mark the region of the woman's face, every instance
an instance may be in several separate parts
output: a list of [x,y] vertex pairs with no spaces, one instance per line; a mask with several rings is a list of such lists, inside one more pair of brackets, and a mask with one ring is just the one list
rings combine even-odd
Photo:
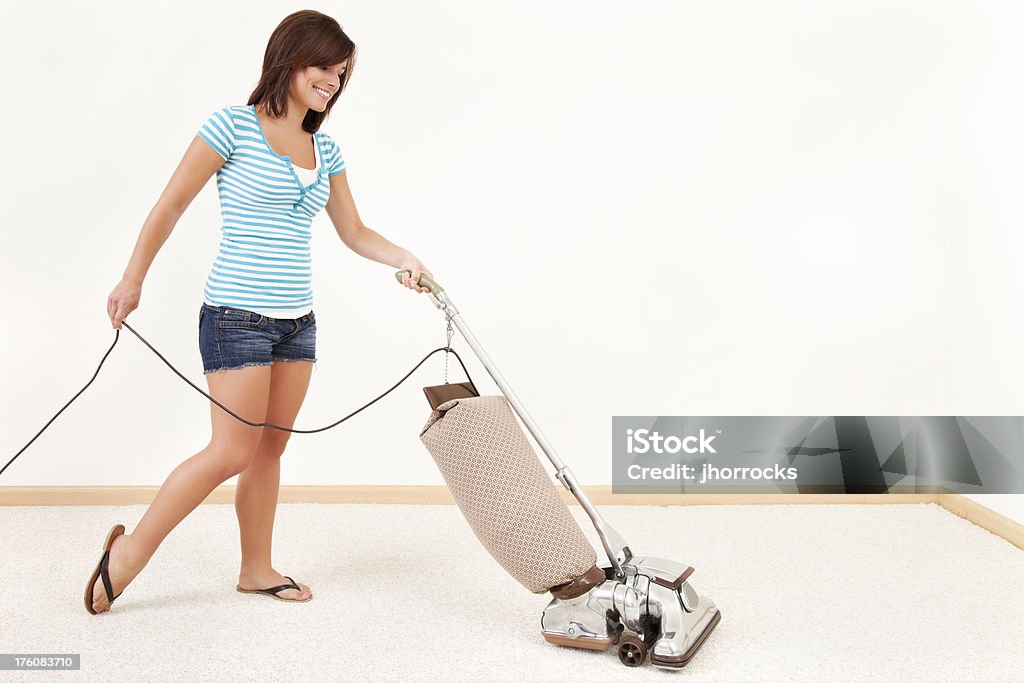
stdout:
[[341,78],[346,67],[346,62],[331,66],[310,66],[294,71],[291,87],[291,94],[293,99],[304,108],[312,109],[318,111],[324,111],[328,103],[336,94],[340,88]]

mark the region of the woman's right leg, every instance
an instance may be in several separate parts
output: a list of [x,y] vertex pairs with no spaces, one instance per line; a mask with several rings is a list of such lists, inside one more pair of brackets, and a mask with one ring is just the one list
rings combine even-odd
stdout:
[[[264,428],[251,426],[239,421],[211,402],[212,438],[207,447],[180,464],[170,474],[132,533],[118,536],[110,548],[109,571],[114,596],[118,594],[143,569],[167,534],[206,498],[221,483],[244,470],[253,458]],[[251,366],[206,374],[210,395],[239,415],[252,422],[264,422],[269,399],[271,365]],[[93,607],[98,613],[110,609],[102,582],[97,578],[93,591]]]

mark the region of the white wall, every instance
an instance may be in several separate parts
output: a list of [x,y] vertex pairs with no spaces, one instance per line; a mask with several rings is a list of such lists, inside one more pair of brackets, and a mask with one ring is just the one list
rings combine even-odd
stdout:
[[[316,7],[336,17],[361,48],[354,80],[324,128],[342,145],[359,211],[368,225],[417,254],[430,267],[545,432],[585,484],[609,483],[612,414],[1021,414],[1022,231],[1024,6],[1011,2],[540,2],[505,4],[447,1],[436,3],[355,1]],[[114,337],[104,304],[127,262],[141,225],[201,122],[217,107],[243,103],[257,80],[266,39],[293,3],[186,2],[124,13],[119,3],[5,3],[0,11],[6,72],[3,183],[7,241],[0,257],[7,312],[2,359],[3,463],[88,381]],[[97,380],[2,477],[6,485],[156,484],[209,439],[209,404],[126,330]],[[297,427],[316,428],[338,419],[390,386],[444,338],[442,318],[425,299],[396,285],[390,268],[361,259],[342,246],[324,213],[314,223],[314,277],[320,361]],[[336,430],[292,437],[282,479],[285,484],[442,483],[417,435],[429,412],[419,387],[441,381],[439,360],[395,393]],[[148,274],[141,306],[127,321],[204,390],[196,328],[202,285],[219,240],[215,186],[211,181],[184,216]],[[477,381],[494,390],[469,348],[455,340]]]

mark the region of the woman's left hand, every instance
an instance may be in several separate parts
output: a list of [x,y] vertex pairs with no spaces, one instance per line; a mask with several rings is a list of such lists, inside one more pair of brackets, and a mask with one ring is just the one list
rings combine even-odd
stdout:
[[416,257],[410,255],[410,257],[402,262],[399,266],[399,270],[404,270],[411,271],[411,275],[407,275],[403,280],[403,284],[407,287],[420,293],[429,293],[430,289],[417,284],[421,274],[425,274],[432,278],[434,277]]

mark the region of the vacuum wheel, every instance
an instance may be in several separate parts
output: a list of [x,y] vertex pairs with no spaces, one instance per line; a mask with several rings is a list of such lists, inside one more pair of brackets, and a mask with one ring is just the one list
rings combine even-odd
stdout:
[[618,657],[621,663],[627,666],[632,667],[640,666],[643,662],[647,654],[647,647],[644,641],[633,635],[625,635],[620,638],[618,649]]

